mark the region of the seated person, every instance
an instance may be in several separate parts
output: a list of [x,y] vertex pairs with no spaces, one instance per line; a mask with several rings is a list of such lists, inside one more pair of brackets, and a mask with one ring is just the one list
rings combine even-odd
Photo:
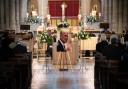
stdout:
[[105,34],[101,34],[100,36],[100,40],[96,45],[96,52],[104,53],[101,51],[103,51],[105,47],[109,44],[107,40],[107,38]]
[[65,44],[66,42],[67,44],[68,36],[68,32],[61,31],[60,34],[60,38],[57,43],[57,51],[60,52],[65,52],[66,51]]
[[13,49],[14,53],[27,53],[27,47],[23,45],[18,43]]
[[9,59],[9,57],[13,56],[13,54],[12,50],[9,46],[10,42],[11,44],[11,39],[9,38],[8,33],[3,33],[1,37],[1,39],[0,46],[1,44],[0,49],[0,56],[1,60],[5,60]]
[[110,59],[114,59],[112,60],[116,59],[114,60],[120,60],[122,55],[123,55],[124,51],[124,50],[120,44],[119,46],[119,40],[118,39],[114,37],[114,38],[111,39],[111,44],[110,44],[106,47],[105,47],[103,51],[103,55],[106,56],[107,59],[109,60]]
[[99,41],[96,45],[96,50],[95,57],[96,61],[98,59],[103,59],[104,58],[103,53],[103,52],[106,46],[107,47],[109,44],[107,40],[107,38],[105,34],[101,34],[100,37]]
[[27,53],[27,48],[22,42],[18,41],[16,42],[12,41],[9,45],[10,48],[12,49],[13,53]]

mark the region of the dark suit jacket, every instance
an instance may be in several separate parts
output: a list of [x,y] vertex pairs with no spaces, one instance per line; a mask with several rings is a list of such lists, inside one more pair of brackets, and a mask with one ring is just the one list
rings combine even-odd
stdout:
[[20,44],[16,44],[18,45],[13,49],[14,53],[26,53],[27,51],[27,47]]
[[66,51],[64,46],[63,45],[60,41],[61,40],[58,40],[57,45],[57,52],[65,52]]
[[112,44],[108,45],[108,46],[104,48],[103,53],[104,57],[105,55],[108,60],[110,59],[113,59],[120,60],[122,55],[123,55],[124,51],[122,48],[122,47],[114,45],[115,44]]

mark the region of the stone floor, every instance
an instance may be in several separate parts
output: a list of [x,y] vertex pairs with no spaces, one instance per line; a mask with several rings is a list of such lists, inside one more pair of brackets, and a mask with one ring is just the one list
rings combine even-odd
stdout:
[[68,71],[59,71],[59,69],[57,65],[53,65],[51,61],[47,63],[47,66],[45,63],[43,58],[41,61],[36,59],[33,59],[32,70],[32,76],[33,74],[32,80],[31,89],[94,89],[94,59],[81,59],[85,61],[78,61],[78,64],[77,65],[73,65],[72,68],[73,69],[69,68]]

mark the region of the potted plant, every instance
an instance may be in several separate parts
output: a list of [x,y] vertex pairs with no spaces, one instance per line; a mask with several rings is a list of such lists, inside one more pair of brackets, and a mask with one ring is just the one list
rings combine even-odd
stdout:
[[52,36],[51,36],[46,32],[39,32],[38,36],[39,38],[39,42],[42,43],[52,44],[53,40]]
[[86,40],[86,39],[90,38],[90,34],[82,30],[78,33],[77,37],[78,35],[78,39],[82,40]]
[[64,22],[61,22],[57,24],[57,28],[60,30],[62,28],[68,28],[70,26],[68,22],[66,21],[62,21]]
[[92,24],[96,22],[98,22],[97,17],[95,16],[87,16],[86,19],[87,23],[91,23]]

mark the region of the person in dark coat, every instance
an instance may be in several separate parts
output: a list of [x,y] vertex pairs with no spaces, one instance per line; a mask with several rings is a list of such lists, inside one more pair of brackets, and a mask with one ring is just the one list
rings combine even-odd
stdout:
[[105,48],[103,51],[103,55],[106,56],[107,59],[110,60],[108,59],[117,60],[121,60],[121,56],[123,55],[124,51],[123,47],[119,44],[119,40],[116,38],[112,38],[111,40],[111,44],[110,44],[106,47]]
[[12,50],[9,46],[10,42],[11,44],[11,39],[9,38],[8,33],[3,33],[0,40],[1,41],[0,44],[1,45],[0,48],[0,60],[8,60],[9,58],[9,57],[13,56],[13,54]]
[[57,50],[58,52],[62,52],[66,51],[65,44],[67,42],[68,38],[68,32],[62,32],[64,31],[60,32],[60,38],[57,43]]

